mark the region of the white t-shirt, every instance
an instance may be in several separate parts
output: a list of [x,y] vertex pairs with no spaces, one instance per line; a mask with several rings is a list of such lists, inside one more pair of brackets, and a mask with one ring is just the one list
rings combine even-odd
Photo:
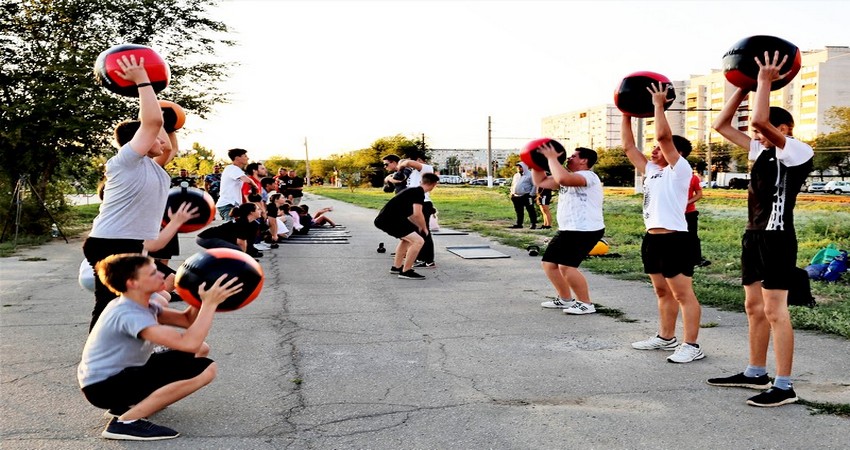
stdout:
[[93,221],[90,237],[109,239],[133,239],[137,240],[156,239],[159,234],[162,218],[165,208],[171,179],[165,170],[150,157],[136,153],[128,143],[121,147],[116,155],[110,158],[106,164],[106,181],[103,200],[100,206],[98,215]]
[[676,231],[688,231],[687,224],[684,213],[687,204],[689,184],[692,177],[691,167],[685,158],[679,158],[674,167],[668,165],[662,169],[659,165],[648,161],[645,170],[643,215],[646,229],[657,228],[663,228]]
[[595,231],[604,229],[603,210],[603,193],[601,181],[593,171],[583,170],[574,173],[585,178],[587,186],[560,186],[557,211],[557,218],[559,230],[568,231]]
[[[434,173],[433,166],[426,164],[422,163],[422,170],[412,170],[407,180],[407,187],[417,187],[421,185],[422,174],[427,173]],[[427,191],[425,194],[425,201],[431,201],[430,196]]]
[[220,193],[219,198],[216,204],[217,207],[229,205],[234,205],[239,206],[242,202],[242,188],[243,182],[240,178],[245,176],[245,172],[236,165],[231,164],[225,167],[222,173],[220,185]]

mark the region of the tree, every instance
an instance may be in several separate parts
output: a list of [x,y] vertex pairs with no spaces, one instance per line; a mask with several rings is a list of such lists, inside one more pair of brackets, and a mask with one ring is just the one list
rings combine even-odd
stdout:
[[832,107],[826,112],[827,122],[837,130],[829,134],[821,134],[811,143],[815,150],[814,165],[814,170],[819,171],[822,177],[824,170],[835,170],[843,177],[850,175],[850,107]]
[[114,96],[95,84],[91,69],[99,53],[118,43],[133,43],[151,46],[168,60],[171,71],[171,84],[161,95],[202,117],[226,97],[216,86],[225,76],[226,65],[211,62],[217,47],[233,43],[217,36],[227,31],[225,24],[207,19],[206,10],[213,0],[19,0],[0,4],[0,114],[0,181],[6,186],[28,173],[37,191],[43,195],[54,186],[56,177],[86,178],[93,165],[86,162],[111,152],[111,133],[115,123],[138,114],[136,99]]
[[606,149],[597,149],[598,159],[592,170],[597,173],[604,185],[609,186],[633,186],[635,177],[635,171],[634,167],[625,155],[625,150],[621,147]]
[[333,155],[329,158],[333,163],[334,172],[339,181],[353,192],[358,187],[365,183],[375,171],[374,164],[375,150],[370,148],[348,153],[343,155]]
[[511,178],[516,172],[516,165],[520,160],[519,154],[513,153],[507,156],[504,164],[496,173],[495,177],[502,178]]

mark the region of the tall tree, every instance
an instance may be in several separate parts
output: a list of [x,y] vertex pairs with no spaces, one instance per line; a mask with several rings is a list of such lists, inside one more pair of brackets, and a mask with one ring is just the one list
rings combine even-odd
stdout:
[[110,145],[112,129],[117,122],[134,116],[138,108],[135,99],[114,96],[95,84],[91,69],[99,53],[118,43],[133,43],[151,46],[168,61],[171,71],[171,85],[159,96],[179,103],[187,111],[203,116],[227,96],[216,87],[226,74],[226,67],[211,61],[218,47],[233,44],[224,38],[226,26],[207,17],[207,9],[215,3],[211,0],[19,0],[0,4],[0,127],[0,170],[7,184],[28,173],[33,184],[43,194],[58,175],[80,178],[91,165],[85,162],[113,151]]

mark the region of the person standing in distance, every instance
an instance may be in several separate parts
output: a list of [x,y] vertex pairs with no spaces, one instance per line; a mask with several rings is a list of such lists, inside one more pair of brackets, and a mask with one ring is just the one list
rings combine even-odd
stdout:
[[533,195],[536,191],[527,165],[523,162],[518,162],[516,165],[517,172],[514,174],[510,188],[510,197],[513,204],[516,216],[516,224],[510,227],[512,229],[519,229],[523,228],[524,216],[524,209],[528,211],[529,217],[531,224],[531,229],[536,229],[537,215]]
[[[771,57],[766,51],[763,60],[756,58],[759,70],[751,120],[753,138],[740,131],[732,122],[738,108],[748,94],[744,89],[737,89],[713,124],[713,128],[734,144],[749,151],[748,160],[753,161],[748,194],[748,220],[742,241],[742,279],[749,330],[749,362],[744,372],[734,375],[706,380],[711,386],[742,387],[767,390],[748,399],[746,404],[759,407],[774,407],[798,401],[791,381],[794,347],[794,335],[787,303],[789,289],[797,259],[797,241],[794,224],[794,210],[796,198],[813,166],[813,149],[808,145],[793,138],[794,119],[790,113],[782,108],[770,106],[770,87],[772,82],[785,76],[780,69],[789,56],[785,55],[781,59],[778,51]],[[776,365],[776,377],[772,386],[766,370],[767,352],[772,334]]]
[[[622,136],[626,155],[635,167],[644,177],[644,191],[643,214],[646,231],[643,240],[641,252],[645,273],[649,274],[658,301],[659,327],[656,335],[646,340],[632,343],[633,348],[641,350],[675,350],[674,354],[666,358],[669,363],[686,363],[705,358],[705,354],[697,342],[701,315],[701,307],[694,292],[692,281],[694,265],[693,247],[685,218],[688,188],[692,175],[692,170],[686,158],[692,149],[691,143],[683,137],[673,135],[665,114],[664,105],[667,100],[667,90],[661,82],[646,89],[652,94],[657,142],[649,160],[636,147],[630,116],[623,113],[622,126]],[[683,343],[677,346],[675,334],[677,316],[681,308],[683,319]]]
[[603,195],[602,184],[598,176],[590,170],[597,160],[597,152],[586,148],[576,148],[574,152],[568,159],[566,168],[557,161],[560,155],[551,144],[551,142],[535,150],[547,158],[552,175],[540,170],[531,170],[535,185],[542,189],[559,190],[559,200],[557,210],[557,217],[559,230],[544,252],[541,264],[545,274],[557,291],[558,296],[555,300],[542,303],[541,307],[562,309],[564,313],[578,315],[596,313],[595,306],[591,303],[587,280],[577,268],[604,235],[603,204]]
[[247,150],[235,148],[228,151],[228,156],[233,162],[225,168],[221,175],[220,189],[219,198],[216,205],[220,215],[223,220],[229,220],[231,210],[243,203],[242,185],[245,183],[253,185],[258,193],[260,188],[250,177],[245,174],[244,169],[248,163]]

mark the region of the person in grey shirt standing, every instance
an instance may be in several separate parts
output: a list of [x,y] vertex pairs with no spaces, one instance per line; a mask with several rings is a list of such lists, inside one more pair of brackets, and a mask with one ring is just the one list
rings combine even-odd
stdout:
[[535,185],[534,186],[531,174],[526,164],[522,162],[516,163],[517,172],[513,177],[510,189],[510,197],[515,210],[517,219],[516,224],[510,227],[512,229],[519,229],[523,228],[524,218],[524,209],[528,211],[529,217],[531,224],[531,229],[536,229],[537,218],[537,214],[534,202]]

